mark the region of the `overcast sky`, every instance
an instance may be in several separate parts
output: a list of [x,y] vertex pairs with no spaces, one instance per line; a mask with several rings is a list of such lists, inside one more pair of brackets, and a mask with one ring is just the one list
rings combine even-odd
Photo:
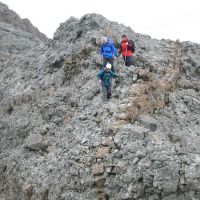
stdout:
[[189,40],[195,42],[200,43],[200,0],[118,0],[47,0],[0,0],[1,1],[9,6],[13,10],[17,12],[22,18],[28,18],[41,32],[45,33],[48,37],[52,38],[55,31],[58,28],[59,24],[65,21],[71,16],[79,18],[88,13],[96,13],[101,14],[110,20],[119,22],[131,27],[135,32],[147,34],[155,38],[162,39],[162,38],[175,40],[179,39],[182,41]]

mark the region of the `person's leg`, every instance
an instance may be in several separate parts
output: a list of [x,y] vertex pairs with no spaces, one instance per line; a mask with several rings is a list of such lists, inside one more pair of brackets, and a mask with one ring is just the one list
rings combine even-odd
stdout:
[[134,65],[134,63],[133,56],[129,56],[128,58],[127,56],[127,61],[126,66],[129,67],[132,65]]
[[108,61],[108,59],[104,57],[103,56],[103,61],[102,68],[106,67],[106,65]]
[[114,71],[114,58],[110,59],[109,60],[109,61],[112,67],[111,68],[111,69],[114,73],[115,69]]
[[126,58],[124,55],[123,57],[124,63],[126,59]]
[[103,99],[103,101],[106,101],[107,99],[107,88],[103,85],[102,85]]
[[107,99],[110,99],[111,97],[111,83],[107,88]]
[[124,62],[126,67],[128,65],[127,62],[128,64],[127,59],[128,57],[127,56],[123,56]]
[[131,57],[129,56],[126,57],[126,62],[125,66],[130,67],[131,65]]

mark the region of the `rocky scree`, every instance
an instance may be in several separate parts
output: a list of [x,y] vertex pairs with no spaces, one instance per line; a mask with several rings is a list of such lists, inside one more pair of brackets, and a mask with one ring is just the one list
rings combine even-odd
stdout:
[[[45,44],[31,34],[4,23],[0,23],[0,82],[0,199],[13,200],[42,200],[46,199],[85,200],[93,199],[126,200],[167,200],[176,199],[180,200],[199,199],[200,195],[199,179],[200,151],[199,125],[200,115],[199,76],[200,56],[200,45],[186,42],[153,39],[147,35],[137,34],[129,28],[115,22],[111,22],[100,15],[94,14],[87,14],[80,19],[72,18],[61,24],[55,33],[53,40]],[[120,78],[113,81],[113,93],[111,101],[103,104],[101,96],[101,90],[96,77],[101,61],[98,53],[101,35],[108,35],[118,43],[124,32],[136,42],[136,65],[129,68],[124,68],[122,58],[115,62],[116,70],[121,74]]]

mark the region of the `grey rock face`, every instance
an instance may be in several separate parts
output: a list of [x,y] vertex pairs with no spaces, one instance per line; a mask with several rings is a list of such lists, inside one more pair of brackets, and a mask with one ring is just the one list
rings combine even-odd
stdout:
[[26,148],[30,150],[37,151],[45,151],[47,149],[48,145],[45,141],[45,139],[42,135],[38,134],[31,134],[31,135],[27,137],[24,143],[24,148]]
[[19,15],[13,11],[8,8],[8,6],[0,2],[0,22],[4,22],[5,23],[10,24],[15,27],[23,31],[25,31],[33,34],[33,35],[41,40],[46,42],[48,38],[47,38],[45,34],[41,33],[36,27],[34,27],[28,19],[21,19]]
[[[199,181],[200,143],[199,136],[200,104],[198,68],[200,64],[199,57],[200,45],[187,42],[182,43],[165,40],[156,40],[144,35],[140,35],[123,25],[112,22],[97,14],[89,14],[80,19],[70,18],[58,28],[52,41],[47,44],[43,44],[31,34],[19,30],[10,25],[4,23],[0,24],[1,47],[0,52],[0,175],[0,199],[13,200],[23,199],[40,200],[46,199],[55,200],[61,199],[68,200],[108,199],[113,200],[129,199],[146,200],[176,199],[180,200],[199,199],[200,195]],[[96,76],[100,63],[98,51],[101,35],[107,35],[118,43],[123,32],[136,42],[136,65],[129,68],[124,68],[122,57],[115,61],[115,69],[121,74],[120,78],[113,81],[113,96],[109,102],[103,103],[102,99],[101,88],[98,84]]]
[[156,120],[148,115],[142,115],[140,116],[138,121],[146,128],[150,129],[152,132],[156,130],[157,128],[157,124]]

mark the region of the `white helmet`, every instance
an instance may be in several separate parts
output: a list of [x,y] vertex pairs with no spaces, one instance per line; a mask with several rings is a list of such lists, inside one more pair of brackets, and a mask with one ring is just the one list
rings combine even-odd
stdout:
[[106,66],[107,69],[111,69],[112,65],[109,63],[107,63]]

